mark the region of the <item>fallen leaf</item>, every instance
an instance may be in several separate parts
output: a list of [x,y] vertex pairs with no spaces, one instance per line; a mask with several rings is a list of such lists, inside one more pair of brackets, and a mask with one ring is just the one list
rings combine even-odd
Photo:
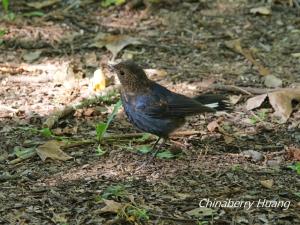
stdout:
[[292,88],[284,88],[286,89],[281,89],[277,91],[269,92],[271,93],[261,95],[248,99],[246,107],[247,110],[251,110],[260,107],[268,95],[269,101],[275,112],[274,113],[275,116],[280,118],[280,123],[285,123],[288,119],[293,111],[293,107],[292,102],[295,101],[300,102],[300,89]]
[[266,188],[271,189],[274,183],[275,182],[271,179],[267,180],[261,180],[260,182],[262,186]]
[[282,123],[286,122],[290,116],[293,110],[293,108],[292,101],[295,100],[299,102],[300,102],[300,89],[286,89],[282,90],[269,93],[268,94],[269,99],[270,103],[274,109],[275,110],[274,115],[280,118]]
[[207,125],[207,129],[211,132],[213,132],[219,127],[219,123],[218,125],[219,120],[215,120],[211,122]]
[[100,209],[100,212],[106,213],[105,212],[115,213],[119,213],[119,212],[124,206],[124,204],[120,203],[117,202],[112,200],[108,200],[104,199],[104,204],[105,202],[106,206]]
[[37,153],[44,162],[47,158],[50,158],[56,160],[60,160],[65,161],[71,159],[72,157],[62,151],[60,148],[63,144],[60,142],[51,140],[42,145],[41,145],[36,149]]
[[22,58],[26,61],[30,63],[31,63],[38,59],[40,56],[42,52],[41,50],[36,50],[36,51],[25,53],[27,54],[24,54]]
[[43,8],[48,7],[57,3],[61,1],[59,0],[47,0],[45,1],[38,1],[27,3],[28,6],[38,9],[42,9]]
[[96,67],[98,66],[98,62],[96,53],[95,52],[92,52],[85,54],[84,58],[86,66],[95,67]]
[[241,45],[241,39],[234,39],[236,40],[225,41],[225,43],[226,47],[242,55],[248,60],[255,66],[256,66],[258,71],[261,74],[259,75],[266,76],[270,74],[270,73],[269,69],[265,67],[254,59],[252,51],[249,49],[243,49]]
[[254,14],[267,15],[271,15],[271,9],[269,7],[263,6],[262,7],[258,7],[250,9],[250,13]]
[[247,110],[250,110],[260,107],[261,105],[265,100],[268,95],[266,94],[261,94],[263,95],[259,95],[251,98],[247,100],[246,107]]
[[113,59],[115,58],[120,51],[124,48],[129,45],[137,45],[142,43],[136,38],[126,35],[116,35],[101,33],[99,33],[94,39],[94,43],[90,46],[93,47],[101,48],[106,47],[113,55]]
[[93,77],[90,82],[89,89],[95,92],[99,92],[105,88],[106,86],[106,79],[104,74],[101,68],[98,69],[94,72]]
[[241,100],[242,96],[243,95],[233,95],[229,96],[229,101],[231,105],[235,105]]
[[263,154],[257,151],[253,150],[247,150],[245,151],[244,151],[241,153],[243,156],[251,158],[254,162],[257,162],[263,160]]
[[282,81],[282,80],[273,75],[267,75],[266,77],[265,75],[264,83],[266,87],[271,88],[275,88],[282,87],[283,82]]
[[83,115],[87,117],[88,117],[92,116],[95,111],[95,109],[93,108],[87,108],[87,109],[83,111]]
[[224,135],[224,140],[226,144],[232,144],[230,143],[234,142],[235,139],[233,137],[226,135]]
[[203,218],[204,217],[213,215],[215,212],[216,211],[210,208],[204,207],[198,207],[200,208],[196,208],[186,212],[186,214],[199,218]]
[[287,152],[288,154],[288,158],[292,160],[299,161],[300,161],[300,148],[292,147],[290,148],[289,148]]
[[160,69],[146,69],[144,70],[148,77],[151,78],[156,76],[159,77],[165,77],[167,74],[166,70]]

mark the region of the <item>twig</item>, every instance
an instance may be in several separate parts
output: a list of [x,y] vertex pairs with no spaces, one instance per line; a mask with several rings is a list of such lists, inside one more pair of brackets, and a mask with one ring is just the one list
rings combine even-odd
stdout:
[[282,90],[286,89],[284,88],[272,89],[264,88],[242,87],[240,87],[232,85],[217,84],[213,84],[209,86],[209,88],[217,90],[233,92],[245,94],[252,96],[252,95],[256,95],[263,94],[276,91]]

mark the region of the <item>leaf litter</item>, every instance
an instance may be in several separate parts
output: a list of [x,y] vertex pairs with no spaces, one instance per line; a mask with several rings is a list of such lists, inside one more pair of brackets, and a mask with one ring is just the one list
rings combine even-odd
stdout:
[[[95,125],[102,121],[106,122],[114,105],[118,99],[118,95],[108,95],[95,101],[88,101],[80,115],[76,118],[73,113],[79,109],[72,107],[71,113],[62,114],[51,122],[51,136],[46,130],[43,134],[15,128],[32,124],[40,129],[52,110],[77,105],[77,100],[83,98],[88,90],[89,78],[80,78],[80,86],[66,91],[63,79],[55,84],[49,75],[47,81],[27,82],[25,86],[9,78],[1,79],[1,104],[19,110],[9,119],[1,119],[0,135],[1,149],[1,162],[0,167],[5,173],[0,178],[12,177],[1,181],[0,202],[3,206],[0,212],[0,221],[5,224],[27,223],[32,224],[50,223],[71,224],[80,223],[103,224],[107,223],[176,224],[186,223],[195,224],[204,223],[212,224],[249,223],[266,224],[299,224],[297,206],[299,189],[297,173],[299,166],[295,162],[300,141],[298,127],[299,109],[283,124],[275,124],[269,116],[261,116],[256,113],[260,120],[253,124],[243,122],[253,114],[244,110],[244,96],[236,103],[235,112],[223,115],[224,121],[218,122],[219,126],[209,131],[206,125],[220,116],[203,115],[190,118],[183,129],[198,131],[189,135],[172,137],[184,146],[184,154],[174,159],[156,159],[144,169],[139,167],[148,156],[125,150],[127,146],[150,145],[155,138],[140,138],[144,135],[101,142],[101,149],[97,150],[98,142],[92,142],[88,145],[78,145],[68,149],[74,159],[54,163],[50,160],[42,161],[36,156],[11,165],[4,162],[14,159],[14,146],[20,146],[20,151],[31,152],[57,135],[64,139],[64,135],[70,135],[72,139],[85,141],[96,136]],[[23,66],[17,67],[24,60],[18,49],[28,52],[31,46],[38,50],[42,48],[43,53],[35,60],[35,64],[50,60],[46,66],[56,65],[57,61],[69,61],[72,57],[87,77],[91,77],[97,66],[95,60],[113,56],[123,58],[124,50],[139,49],[130,53],[132,58],[140,63],[152,63],[151,68],[163,68],[162,76],[154,74],[151,78],[179,92],[193,95],[208,89],[197,87],[197,82],[213,78],[215,83],[259,88],[263,90],[264,81],[260,78],[273,74],[282,81],[284,89],[294,82],[299,82],[297,57],[295,47],[299,41],[293,9],[276,2],[271,16],[253,16],[248,10],[262,6],[253,2],[237,1],[204,1],[199,5],[194,1],[188,1],[182,5],[163,6],[158,10],[151,4],[144,14],[143,7],[132,10],[125,10],[127,5],[99,10],[99,2],[83,1],[77,6],[69,1],[60,1],[42,7],[47,14],[39,20],[39,27],[45,24],[45,28],[38,29],[27,25],[37,23],[33,18],[13,28],[5,37],[1,59],[11,65],[0,66],[0,70],[13,71],[16,77],[33,75]],[[202,198],[231,199],[276,199],[291,200],[289,210],[266,208],[253,208],[249,211],[216,208],[200,211],[199,202]],[[134,197],[135,207],[125,208],[125,213],[98,212],[108,204],[95,199],[109,187],[122,183],[129,185],[126,189]],[[95,41],[94,37],[99,30],[108,35],[133,37],[143,41],[138,48],[118,43],[118,38],[107,39],[115,45],[110,51],[106,46],[90,48]],[[129,136],[137,131],[127,123],[123,113],[117,113],[109,128],[109,135]],[[222,49],[222,43],[239,37],[243,40],[242,54]],[[251,160],[240,153],[248,150],[263,153],[264,159],[259,161]],[[19,41],[20,34],[36,34],[37,29],[40,33],[27,44]],[[77,33],[76,38],[61,40],[63,35],[71,30]],[[134,204],[128,198],[110,200],[123,205]],[[273,180],[274,184],[270,189],[262,187],[260,181]],[[164,22],[171,9],[173,16],[168,25]],[[87,66],[83,65],[85,53],[90,53]],[[189,193],[191,197],[179,198],[177,193]],[[50,32],[59,34],[52,42]],[[34,70],[34,75],[43,74],[43,70]],[[280,14],[277,7],[288,11]],[[62,133],[54,134],[55,129],[61,129]],[[78,127],[76,132],[71,130],[67,127]],[[194,209],[194,216],[186,213]],[[21,7],[18,2],[10,7]],[[100,113],[96,113],[96,107],[101,107]],[[76,76],[78,68],[74,67],[73,72]],[[112,85],[107,81],[105,90]],[[59,10],[60,5],[69,10]],[[59,150],[64,150],[63,146],[56,146]],[[12,43],[11,36],[18,40]],[[143,217],[150,220],[136,220]],[[84,9],[91,13],[85,14]],[[230,16],[234,11],[235,17]],[[19,31],[17,36],[12,34]]]

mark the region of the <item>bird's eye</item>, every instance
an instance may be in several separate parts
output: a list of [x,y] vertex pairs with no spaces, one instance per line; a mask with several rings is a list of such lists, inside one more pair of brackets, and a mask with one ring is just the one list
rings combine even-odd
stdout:
[[122,76],[126,74],[125,73],[122,69],[120,72],[120,76],[121,74]]

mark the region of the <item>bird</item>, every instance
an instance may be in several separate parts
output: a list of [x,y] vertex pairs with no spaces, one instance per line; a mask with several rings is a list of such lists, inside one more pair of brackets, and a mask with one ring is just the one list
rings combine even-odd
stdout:
[[158,138],[152,148],[153,152],[160,140],[163,139],[163,141],[154,153],[154,158],[161,147],[169,137],[169,135],[184,124],[186,120],[186,117],[198,114],[209,113],[213,113],[220,110],[227,110],[230,108],[224,96],[214,94],[206,95],[202,95],[192,98],[172,91],[152,80],[148,78],[142,67],[140,66],[132,60],[128,60],[117,63],[111,63],[107,65],[117,76],[121,84],[121,98],[123,107],[129,121],[131,123],[137,128],[142,131],[156,135]]

